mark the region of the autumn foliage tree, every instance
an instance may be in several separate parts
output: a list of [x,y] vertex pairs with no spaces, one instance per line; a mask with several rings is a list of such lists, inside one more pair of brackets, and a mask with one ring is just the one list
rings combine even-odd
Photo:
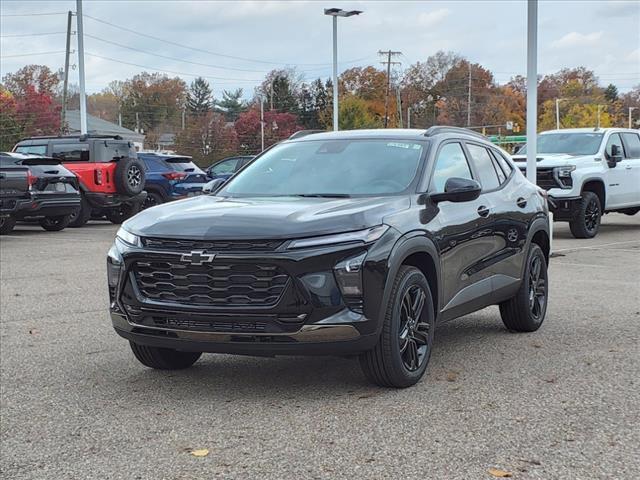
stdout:
[[[235,129],[238,139],[239,148],[242,153],[253,154],[260,152],[261,148],[261,125],[259,108],[255,107],[241,114],[235,124]],[[298,123],[296,115],[289,113],[281,113],[273,111],[264,111],[264,125],[265,148],[279,141],[287,138],[292,134],[302,128]]]

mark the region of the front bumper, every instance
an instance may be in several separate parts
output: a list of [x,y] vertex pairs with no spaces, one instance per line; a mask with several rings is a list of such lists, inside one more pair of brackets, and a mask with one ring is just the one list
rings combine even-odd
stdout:
[[549,209],[554,215],[554,220],[567,221],[573,220],[578,215],[579,204],[581,200],[580,196],[561,197],[549,195],[548,200]]
[[[110,287],[110,308],[113,327],[120,336],[136,343],[179,350],[267,356],[280,355],[339,355],[356,354],[374,348],[381,326],[381,305],[387,271],[386,267],[390,251],[397,238],[397,232],[391,230],[372,245],[349,245],[290,250],[282,248],[269,252],[217,253],[212,268],[216,269],[230,263],[244,266],[267,265],[286,272],[288,279],[286,285],[276,301],[266,304],[239,305],[219,300],[221,304],[205,305],[162,297],[155,297],[149,291],[139,273],[141,264],[146,266],[151,262],[181,262],[182,251],[151,251],[146,248],[129,246],[115,240],[123,260],[117,284]],[[363,295],[360,303],[343,297],[334,279],[333,267],[345,259],[361,254],[366,250],[367,256],[362,268]],[[323,291],[313,290],[308,280],[309,276],[325,276]]]
[[32,194],[31,198],[18,201],[13,214],[16,218],[20,219],[30,217],[51,217],[69,215],[80,209],[81,199],[80,194],[46,194]]

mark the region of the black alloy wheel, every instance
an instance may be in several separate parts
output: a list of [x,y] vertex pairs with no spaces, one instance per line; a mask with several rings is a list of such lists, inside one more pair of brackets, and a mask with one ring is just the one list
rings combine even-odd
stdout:
[[127,181],[133,189],[137,189],[142,182],[142,173],[138,165],[132,163],[127,170]]
[[545,261],[543,257],[535,255],[531,257],[529,269],[529,306],[531,314],[536,322],[540,321],[546,311],[547,293],[547,289],[546,268],[542,265]]
[[574,216],[569,225],[571,232],[575,238],[591,238],[595,237],[599,229],[603,209],[600,198],[594,192],[588,191],[584,191],[582,195],[575,212]]
[[406,292],[403,298],[400,311],[400,317],[398,338],[400,353],[404,365],[407,370],[412,372],[417,370],[421,367],[427,356],[427,352],[429,348],[429,335],[430,324],[424,320],[422,313],[425,305],[426,295],[424,291],[420,285],[412,285]]
[[596,198],[592,198],[587,205],[585,211],[585,223],[588,231],[592,231],[596,229],[599,224],[600,218],[600,207]]

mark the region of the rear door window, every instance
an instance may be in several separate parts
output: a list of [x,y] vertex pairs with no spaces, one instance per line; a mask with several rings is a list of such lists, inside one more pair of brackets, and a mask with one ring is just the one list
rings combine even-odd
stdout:
[[624,142],[627,158],[640,159],[640,136],[635,133],[622,133],[622,138]]
[[486,148],[473,144],[468,143],[467,147],[471,156],[479,177],[480,182],[484,191],[492,190],[498,188],[501,182],[500,181],[494,165],[494,161]]
[[60,160],[64,162],[69,162],[80,161],[87,162],[90,160],[89,155],[89,145],[85,143],[54,143],[52,146],[52,157]]

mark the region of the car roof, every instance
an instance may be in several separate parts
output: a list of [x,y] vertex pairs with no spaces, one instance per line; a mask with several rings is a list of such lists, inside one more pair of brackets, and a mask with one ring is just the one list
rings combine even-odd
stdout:
[[59,143],[71,143],[84,142],[92,140],[97,141],[102,140],[106,140],[125,143],[131,143],[118,135],[106,135],[88,134],[86,135],[71,135],[49,136],[35,136],[22,139],[15,144],[22,146],[42,145],[50,142]]
[[425,141],[431,138],[439,137],[456,138],[480,140],[489,144],[491,143],[487,137],[475,131],[460,127],[446,126],[433,126],[426,130],[422,129],[371,129],[349,130],[314,133],[313,132],[302,136],[293,135],[287,142],[326,140],[353,139],[391,139],[404,140]]
[[622,132],[639,133],[639,130],[635,129],[621,128],[612,127],[602,128],[592,128],[574,128],[555,130],[551,130],[540,132],[541,135],[553,134],[564,133],[604,133],[612,131],[618,132]]

